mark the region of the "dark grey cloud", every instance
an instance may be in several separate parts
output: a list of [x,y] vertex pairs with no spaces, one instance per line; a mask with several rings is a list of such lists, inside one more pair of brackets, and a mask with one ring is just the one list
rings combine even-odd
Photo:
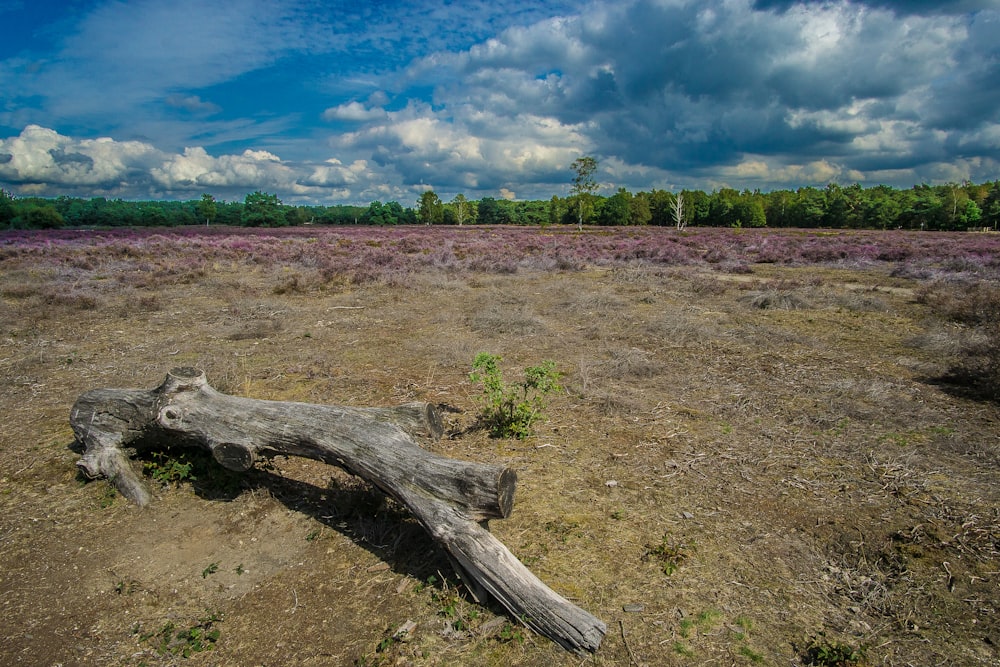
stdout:
[[[911,5],[902,21],[900,3],[821,3],[661,2],[641,1],[595,6],[581,15],[510,30],[488,42],[448,58],[435,56],[434,68],[456,73],[443,83],[436,99],[444,106],[487,106],[513,127],[524,108],[552,118],[581,134],[580,148],[676,180],[691,172],[741,173],[741,163],[751,164],[766,186],[796,185],[780,179],[810,173],[843,179],[884,178],[890,171],[895,178],[919,180],[942,170],[934,165],[954,158],[958,169],[979,177],[994,175],[1000,91],[996,40],[998,15],[987,3],[975,3],[976,14],[966,14],[971,4],[951,3],[932,11]],[[806,170],[809,164],[826,164],[830,168]],[[423,72],[419,63],[411,70],[415,77]],[[772,180],[761,165],[774,169]]]
[[[931,15],[964,14],[981,10],[1000,8],[999,0],[867,0],[859,4],[870,7],[890,10],[899,15]],[[768,10],[786,11],[790,8],[824,4],[824,0],[814,1],[778,0],[755,0],[754,5],[757,9]]]

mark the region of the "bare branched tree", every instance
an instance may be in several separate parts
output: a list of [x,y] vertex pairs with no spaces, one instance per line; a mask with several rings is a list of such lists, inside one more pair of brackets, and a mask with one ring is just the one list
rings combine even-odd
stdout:
[[682,229],[687,225],[684,219],[683,202],[683,196],[681,192],[679,192],[671,203],[671,208],[676,226],[678,230]]

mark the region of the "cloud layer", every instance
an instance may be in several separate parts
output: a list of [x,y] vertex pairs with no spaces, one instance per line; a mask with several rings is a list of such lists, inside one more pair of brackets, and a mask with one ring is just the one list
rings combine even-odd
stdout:
[[1000,178],[1000,2],[967,0],[943,3],[861,2],[792,3],[774,0],[638,0],[589,4],[490,2],[477,7],[393,2],[365,5],[237,0],[221,3],[141,1],[136,3],[98,2],[74,20],[47,27],[50,45],[1,55],[1,92],[0,184],[21,193],[189,198],[205,192],[232,199],[258,188],[277,193],[286,201],[334,203],[395,199],[409,205],[429,186],[444,196],[547,198],[568,193],[571,160],[588,153],[601,159],[600,179],[606,188],[788,188],[832,182],[893,185]]

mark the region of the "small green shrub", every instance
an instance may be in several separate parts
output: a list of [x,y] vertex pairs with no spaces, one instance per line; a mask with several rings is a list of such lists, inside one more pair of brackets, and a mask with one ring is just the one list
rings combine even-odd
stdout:
[[817,636],[813,636],[802,657],[804,664],[819,667],[862,667],[865,663],[866,646],[856,648],[844,643],[828,640],[822,632]]
[[505,643],[512,643],[523,644],[525,640],[524,632],[522,628],[509,622],[505,622],[501,628],[497,636],[498,641]]
[[194,463],[188,459],[184,453],[173,455],[163,452],[153,452],[150,456],[150,460],[143,462],[143,472],[164,486],[176,485],[185,481],[192,481],[196,479],[193,473]]
[[117,496],[117,492],[114,486],[109,481],[99,492],[98,501],[100,508],[105,509],[111,507],[114,503]]
[[187,658],[196,653],[213,650],[220,636],[220,630],[214,626],[222,621],[222,616],[217,612],[208,611],[198,622],[185,629],[178,629],[173,622],[168,622],[154,632],[142,633],[137,623],[133,628],[133,632],[139,633],[139,639],[150,644],[159,655],[173,655]]
[[210,497],[236,497],[242,491],[244,479],[242,474],[225,468],[218,464],[208,451],[197,449],[168,449],[161,451],[147,451],[140,454],[143,473],[164,487],[172,486],[176,487],[189,482],[198,493]]
[[672,575],[689,556],[689,552],[693,549],[693,545],[675,541],[669,533],[665,533],[658,544],[646,546],[647,550],[645,555],[646,559],[652,558],[660,562],[663,572],[668,576]]
[[525,368],[523,381],[511,384],[505,383],[499,365],[502,357],[487,353],[480,353],[475,357],[469,379],[483,385],[480,421],[494,437],[511,437],[522,439],[532,434],[532,426],[539,418],[546,405],[546,399],[549,394],[562,391],[559,381],[562,375],[555,370],[555,361],[543,361],[540,365]]

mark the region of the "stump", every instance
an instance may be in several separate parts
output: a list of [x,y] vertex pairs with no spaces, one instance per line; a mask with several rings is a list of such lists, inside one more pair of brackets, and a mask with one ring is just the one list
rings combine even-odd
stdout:
[[221,465],[236,472],[250,470],[261,457],[284,455],[306,457],[337,466],[368,481],[407,507],[449,555],[470,591],[491,594],[516,620],[574,652],[596,651],[606,633],[606,624],[551,590],[524,566],[488,529],[487,520],[508,517],[512,511],[517,474],[510,467],[459,461],[432,453],[418,446],[415,437],[439,438],[443,428],[436,410],[427,403],[412,403],[390,408],[363,408],[258,400],[223,394],[210,387],[202,371],[188,367],[172,369],[160,386],[152,390],[98,389],[81,394],[71,411],[70,424],[85,453],[76,465],[89,478],[106,477],[125,497],[142,507],[151,501],[150,492],[129,461],[129,452],[180,443],[207,448]]

